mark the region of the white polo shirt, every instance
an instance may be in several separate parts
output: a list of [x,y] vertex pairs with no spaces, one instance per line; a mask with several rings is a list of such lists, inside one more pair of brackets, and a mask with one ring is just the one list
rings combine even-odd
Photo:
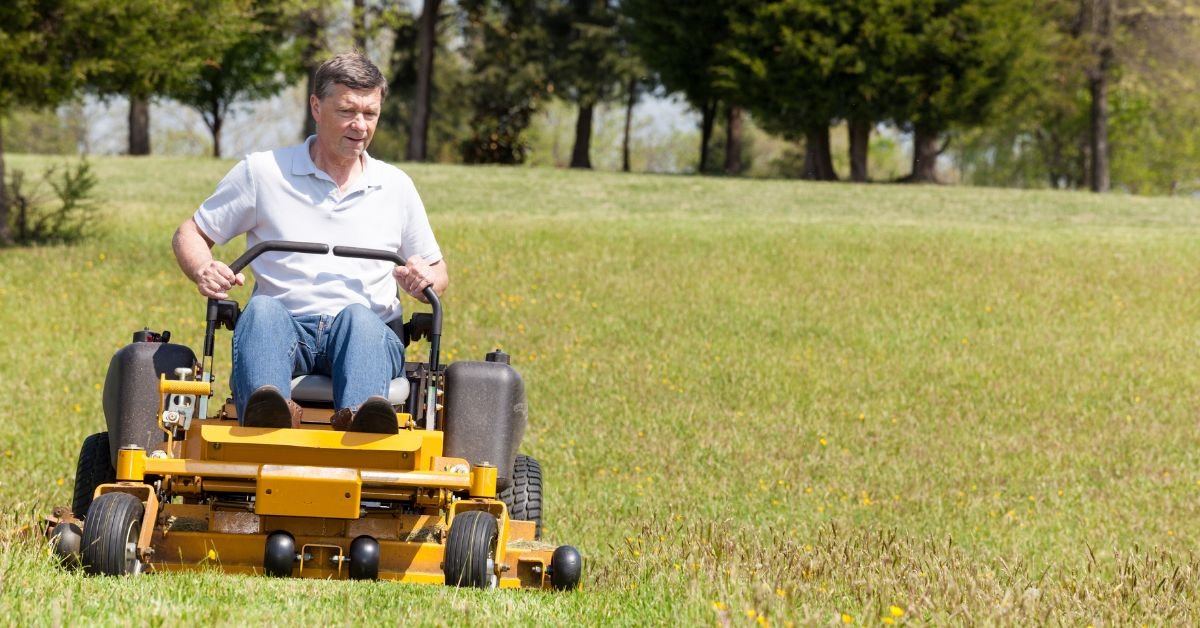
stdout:
[[[221,245],[246,232],[248,249],[265,240],[288,240],[398,251],[404,259],[418,254],[431,264],[443,258],[429,224],[426,211],[411,179],[398,168],[364,155],[366,167],[347,192],[341,192],[330,176],[316,167],[308,152],[315,135],[302,144],[267,152],[252,153],[232,169],[193,215],[198,227],[214,242]],[[271,252],[260,255],[250,266],[256,278],[255,293],[276,297],[295,315],[336,314],[353,302],[368,306],[386,323],[402,315],[391,263],[321,255]]]

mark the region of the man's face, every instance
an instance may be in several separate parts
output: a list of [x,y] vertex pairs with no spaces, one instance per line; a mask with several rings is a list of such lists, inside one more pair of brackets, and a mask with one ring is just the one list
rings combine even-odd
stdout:
[[315,94],[310,97],[311,111],[316,123],[317,141],[322,152],[331,157],[347,160],[358,158],[367,148],[375,131],[381,107],[382,94],[380,89],[352,89],[342,84],[334,84],[330,92],[321,100]]

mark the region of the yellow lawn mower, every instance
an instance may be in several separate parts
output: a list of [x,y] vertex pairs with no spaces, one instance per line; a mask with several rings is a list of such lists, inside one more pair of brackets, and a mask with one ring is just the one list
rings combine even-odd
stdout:
[[[292,381],[292,399],[304,408],[299,429],[241,427],[228,400],[210,415],[214,337],[220,327],[233,330],[241,310],[235,301],[209,299],[202,360],[186,346],[171,343],[169,332],[140,331],[112,358],[104,386],[103,404],[108,431],[87,437],[79,455],[72,509],[60,508],[47,520],[46,532],[63,561],[100,576],[217,568],[229,572],[284,577],[372,579],[483,588],[575,589],[583,569],[580,553],[570,545],[556,546],[541,542],[542,472],[537,460],[517,453],[528,420],[523,382],[502,351],[491,352],[484,361],[459,361],[444,367],[438,362],[443,310],[433,289],[425,290],[432,312],[415,314],[396,330],[406,344],[425,337],[431,346],[428,363],[406,363],[405,375],[392,381],[388,397],[397,412],[397,435],[333,431],[332,387],[329,378],[311,374]],[[329,254],[329,244],[269,240],[252,247],[229,266],[236,273],[264,252]],[[404,263],[396,252],[335,246],[332,255]]]

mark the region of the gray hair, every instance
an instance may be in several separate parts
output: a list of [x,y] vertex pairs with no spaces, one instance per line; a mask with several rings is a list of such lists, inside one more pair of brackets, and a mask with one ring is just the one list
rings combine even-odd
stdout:
[[360,52],[355,51],[339,54],[329,59],[320,65],[314,76],[314,93],[321,101],[329,94],[334,84],[340,84],[352,89],[381,89],[381,96],[386,97],[388,90],[388,82],[376,65]]

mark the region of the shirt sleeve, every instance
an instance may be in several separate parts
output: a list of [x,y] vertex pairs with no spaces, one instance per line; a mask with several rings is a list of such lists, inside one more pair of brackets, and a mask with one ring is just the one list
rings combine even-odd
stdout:
[[413,184],[409,181],[411,189],[406,196],[408,200],[404,205],[406,213],[404,225],[402,244],[400,251],[401,256],[406,259],[414,255],[420,255],[430,264],[440,261],[443,257],[429,222],[425,208]]
[[211,196],[202,203],[193,216],[196,223],[204,233],[218,245],[226,243],[241,234],[249,230],[255,225],[256,215],[255,191],[248,160],[243,158],[219,183]]

